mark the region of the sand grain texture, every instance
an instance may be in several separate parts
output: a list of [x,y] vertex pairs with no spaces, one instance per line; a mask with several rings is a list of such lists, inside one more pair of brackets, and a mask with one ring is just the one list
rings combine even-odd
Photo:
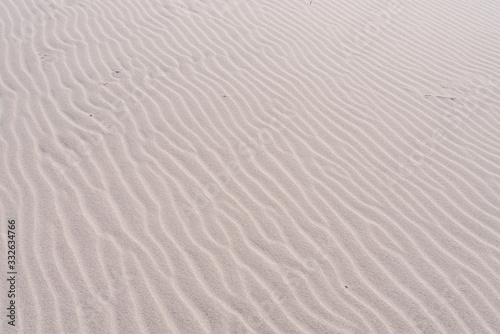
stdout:
[[[500,4],[495,1],[356,1],[122,0],[1,0],[0,5],[0,177],[2,316],[1,333],[221,333],[500,333]],[[16,219],[17,261],[16,330],[6,324],[7,220]]]

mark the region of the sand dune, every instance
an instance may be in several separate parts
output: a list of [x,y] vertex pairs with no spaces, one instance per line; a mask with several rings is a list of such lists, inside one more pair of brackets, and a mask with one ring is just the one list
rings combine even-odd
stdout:
[[[400,333],[500,333],[500,5],[494,1],[327,1],[147,0],[143,1],[61,0],[0,1],[0,150],[2,175],[0,179],[2,314],[1,333]],[[8,248],[15,239],[15,269],[8,269]],[[15,298],[8,297],[10,272],[15,270]],[[15,300],[15,328],[8,316],[10,301]],[[7,231],[15,224],[15,238]]]

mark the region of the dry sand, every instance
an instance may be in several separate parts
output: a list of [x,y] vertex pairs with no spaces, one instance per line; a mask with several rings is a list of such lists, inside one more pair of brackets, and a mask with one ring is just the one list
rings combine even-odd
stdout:
[[[496,1],[407,0],[369,1],[143,0],[4,0],[0,2],[0,120],[1,298],[1,333],[187,333],[404,333],[500,333],[500,4]],[[9,299],[8,248],[15,241],[15,297]],[[15,301],[15,327],[8,324],[9,301]],[[15,224],[15,238],[9,238],[8,229]]]

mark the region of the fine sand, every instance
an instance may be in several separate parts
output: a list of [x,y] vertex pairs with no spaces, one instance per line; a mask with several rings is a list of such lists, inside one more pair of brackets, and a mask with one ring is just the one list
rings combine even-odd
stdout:
[[[320,0],[266,1],[248,0],[0,0],[0,235],[0,283],[1,333],[45,334],[56,333],[140,334],[153,333],[220,334],[233,333],[404,333],[500,333],[500,2],[489,0],[368,0],[354,1]],[[14,274],[8,274],[8,256],[15,256]],[[15,296],[7,296],[13,285]],[[13,301],[16,311],[7,310]]]

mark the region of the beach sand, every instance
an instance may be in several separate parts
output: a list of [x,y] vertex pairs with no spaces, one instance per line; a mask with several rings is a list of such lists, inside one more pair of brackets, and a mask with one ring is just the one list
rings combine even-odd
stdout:
[[500,333],[500,4],[495,1],[402,1],[368,1],[110,0],[5,0],[0,2],[0,201],[1,223],[0,279],[1,333],[184,333],[188,334],[263,333]]

